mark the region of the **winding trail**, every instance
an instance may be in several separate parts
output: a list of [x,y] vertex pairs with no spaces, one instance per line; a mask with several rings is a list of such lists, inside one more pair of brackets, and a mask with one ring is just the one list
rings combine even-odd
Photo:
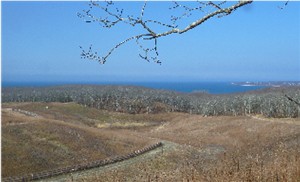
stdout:
[[150,159],[162,154],[163,151],[172,146],[167,142],[162,141],[163,145],[162,146],[164,147],[159,147],[152,150],[143,154],[130,159],[119,162],[106,165],[91,169],[79,171],[72,173],[62,175],[50,178],[39,180],[42,182],[49,182],[54,181],[59,182],[72,181],[76,181],[76,179],[82,179],[89,176],[98,175],[106,172],[109,171],[120,168],[126,168],[126,167],[138,162],[144,161],[148,159]]
[[[77,181],[77,179],[83,179],[90,176],[96,176],[105,173],[105,172],[115,170],[119,168],[125,168],[128,166],[151,159],[152,159],[160,155],[164,155],[162,154],[168,152],[175,150],[180,147],[181,147],[181,145],[176,143],[164,140],[161,140],[162,145],[151,150],[147,152],[127,160],[122,161],[110,164],[103,166],[101,166],[94,168],[86,170],[82,170],[74,172],[53,177],[39,180],[39,181],[44,182],[50,182],[54,181],[58,182],[73,181]],[[152,138],[150,139],[154,139],[156,138]]]
[[259,115],[247,115],[250,117],[257,120],[271,122],[282,123],[289,124],[300,125],[300,124],[299,120],[291,118],[269,118]]

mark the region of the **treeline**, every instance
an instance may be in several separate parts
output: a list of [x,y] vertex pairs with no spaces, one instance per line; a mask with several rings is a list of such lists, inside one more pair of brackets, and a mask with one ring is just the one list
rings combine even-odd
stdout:
[[128,86],[124,86],[74,85],[65,85],[67,86],[45,87],[26,87],[2,88],[2,102],[75,102],[86,106],[113,111],[130,113],[134,114],[139,113],[179,112],[184,112],[196,114],[201,114],[205,116],[234,115],[261,114],[270,117],[300,117],[300,109],[298,105],[287,98],[286,95],[300,103],[300,87],[269,88],[261,90],[235,94],[213,95],[205,93],[201,93],[187,94],[169,91],[151,89],[142,87]]

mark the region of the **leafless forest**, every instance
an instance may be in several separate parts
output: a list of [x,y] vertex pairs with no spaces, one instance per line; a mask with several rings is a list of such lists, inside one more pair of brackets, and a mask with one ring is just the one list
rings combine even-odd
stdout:
[[232,116],[252,114],[261,114],[268,117],[298,117],[300,112],[298,104],[288,99],[290,98],[299,103],[300,101],[300,87],[269,88],[251,92],[219,95],[214,95],[206,93],[200,93],[186,94],[163,90],[158,90],[140,87],[128,86],[107,86],[71,85],[69,86],[48,87],[32,88],[4,88],[2,95],[2,102],[75,102],[87,106],[99,109],[135,114],[142,113],[178,112],[194,114],[198,114],[206,116]]

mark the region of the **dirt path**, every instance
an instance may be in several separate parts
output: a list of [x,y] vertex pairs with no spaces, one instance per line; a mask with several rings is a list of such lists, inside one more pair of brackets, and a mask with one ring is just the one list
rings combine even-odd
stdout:
[[300,125],[300,121],[299,118],[267,118],[263,116],[259,115],[250,115],[251,118],[258,120],[271,122],[284,123],[289,124]]

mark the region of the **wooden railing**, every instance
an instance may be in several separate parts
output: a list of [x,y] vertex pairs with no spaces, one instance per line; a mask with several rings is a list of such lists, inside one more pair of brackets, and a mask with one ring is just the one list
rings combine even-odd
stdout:
[[100,167],[111,164],[119,162],[133,158],[160,147],[163,145],[162,142],[157,142],[157,143],[150,145],[138,150],[132,152],[128,154],[114,157],[105,159],[103,160],[99,160],[87,163],[76,165],[66,167],[53,170],[45,171],[37,173],[29,174],[17,177],[11,177],[3,178],[2,181],[5,182],[11,182],[11,181],[15,182],[30,181],[48,178],[56,176],[70,173],[74,172],[81,171],[98,167]]

